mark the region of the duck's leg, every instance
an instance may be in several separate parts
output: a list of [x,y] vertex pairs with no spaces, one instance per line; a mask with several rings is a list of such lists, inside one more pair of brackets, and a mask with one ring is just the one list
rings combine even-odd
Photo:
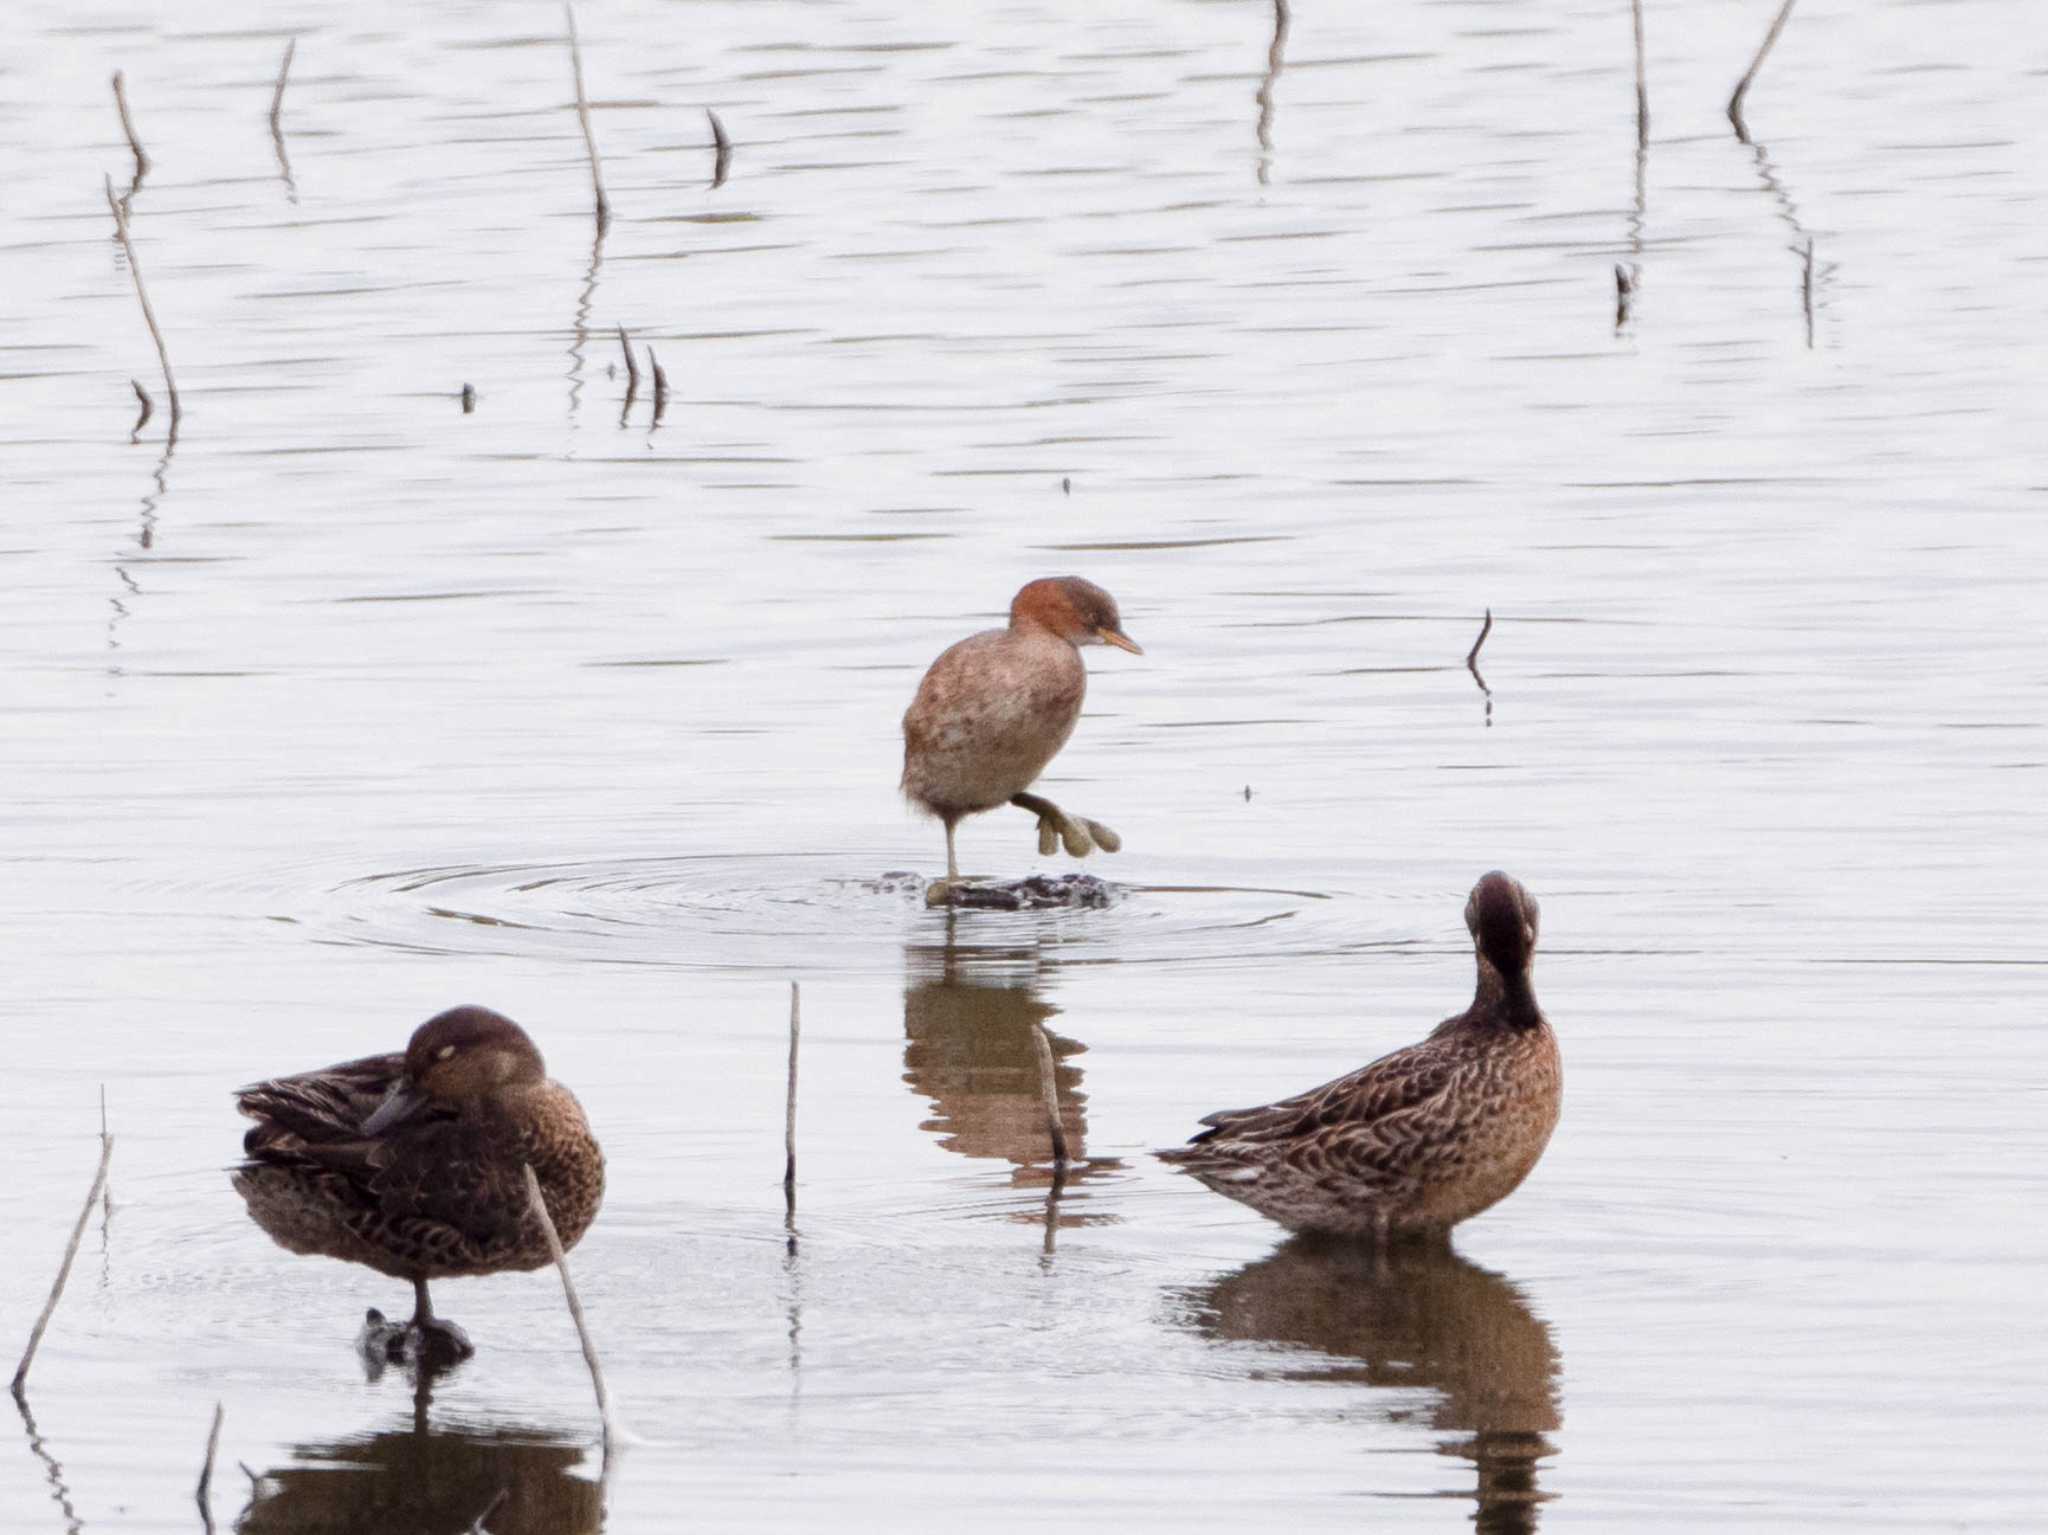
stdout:
[[470,1357],[475,1351],[463,1329],[451,1322],[438,1319],[433,1312],[426,1278],[415,1277],[413,1281],[416,1299],[415,1313],[406,1330],[412,1340],[413,1356],[422,1363],[434,1366],[445,1366]]
[[1070,856],[1081,858],[1098,849],[1112,853],[1121,850],[1121,839],[1112,829],[1088,818],[1074,816],[1044,797],[1029,793],[1021,793],[1012,797],[1011,803],[1038,816],[1040,854],[1049,857],[1055,850],[1056,842],[1063,845]]

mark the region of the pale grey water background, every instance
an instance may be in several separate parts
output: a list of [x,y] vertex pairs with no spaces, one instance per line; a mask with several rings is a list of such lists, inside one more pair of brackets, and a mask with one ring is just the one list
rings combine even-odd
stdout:
[[[587,4],[581,23],[616,218],[594,269],[587,181],[553,4],[161,7],[31,2],[8,8],[0,64],[0,508],[6,1075],[0,1342],[25,1336],[92,1170],[101,1083],[117,1133],[111,1221],[95,1220],[31,1386],[36,1430],[0,1461],[0,1526],[184,1531],[212,1403],[226,1402],[217,1518],[248,1530],[459,1529],[510,1479],[496,1530],[592,1528],[595,1424],[576,1344],[546,1275],[446,1286],[483,1353],[438,1390],[421,1440],[403,1380],[363,1384],[347,1338],[391,1284],[271,1248],[227,1189],[235,1083],[389,1046],[440,1005],[478,999],[527,1022],[606,1140],[612,1191],[575,1264],[635,1445],[610,1479],[607,1527],[1392,1528],[2014,1529],[2040,1519],[2048,1044],[2042,1026],[2044,383],[2047,44],[2010,4],[1802,5],[1749,103],[1752,150],[1720,114],[1772,5],[1651,3],[1652,136],[1638,210],[1626,5],[1297,3],[1263,154],[1257,127],[1272,15],[1263,4]],[[1386,1281],[1283,1253],[1275,1229],[1149,1160],[1204,1113],[1308,1086],[1413,1037],[1466,999],[1463,892],[1502,864],[1544,901],[1540,987],[1568,1061],[1564,1125],[1527,1188],[1459,1236],[1468,1267]],[[1050,792],[1124,832],[1114,911],[946,921],[866,881],[942,863],[941,837],[898,805],[896,721],[924,663],[1034,575],[1072,568],[1111,587],[1148,656],[1097,655],[1090,709]],[[153,166],[132,225],[188,401],[177,452],[99,184],[130,175],[106,80],[121,66]],[[1036,1018],[1056,1031],[1094,1168],[1067,1191],[1052,1250],[1023,1049]],[[786,980],[806,983],[801,1247],[785,1252],[778,1187]],[[657,347],[675,390],[664,425],[619,424],[616,323]],[[970,869],[1034,868],[1029,822],[1009,813],[963,830]],[[263,119],[284,36],[297,32],[284,181]],[[1461,661],[1489,604],[1492,719]],[[1821,277],[1809,350],[1794,245],[1812,236]],[[710,192],[709,105],[736,140],[732,180]],[[1643,269],[1631,323],[1614,333],[1614,262]],[[159,416],[131,447],[131,375],[159,394]]]

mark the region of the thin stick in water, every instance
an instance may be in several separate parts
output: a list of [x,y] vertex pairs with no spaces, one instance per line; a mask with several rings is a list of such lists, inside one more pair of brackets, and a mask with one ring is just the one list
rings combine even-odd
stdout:
[[461,391],[460,398],[463,414],[470,414],[474,412],[477,399],[477,394],[473,384],[465,382]]
[[1802,295],[1805,325],[1806,346],[1810,351],[1814,344],[1814,295],[1815,277],[1814,242],[1810,236],[1804,245],[1803,256]]
[[786,1157],[784,1183],[787,1211],[793,1215],[796,1201],[796,1125],[798,1094],[798,1072],[800,1029],[800,984],[792,980],[791,986],[785,1136]]
[[649,351],[650,365],[653,381],[654,412],[653,417],[654,424],[659,425],[666,410],[669,388],[665,373],[658,361],[651,345]]
[[580,42],[573,5],[566,0],[564,7],[572,56],[578,115],[586,145],[592,177],[597,224],[601,232],[608,224],[610,216],[608,199],[603,182],[599,155],[594,136],[585,85]]
[[141,144],[133,124],[125,92],[124,73],[117,70],[112,77],[112,85],[122,127],[135,161],[135,171],[131,190],[140,183],[150,167],[150,161]]
[[1060,1113],[1055,1064],[1048,1034],[1042,1024],[1034,1024],[1032,1029],[1039,1067],[1041,1095],[1051,1140],[1056,1171],[1063,1171],[1069,1163],[1069,1149]]
[[1475,667],[1477,657],[1491,631],[1493,624],[1490,607],[1485,610],[1483,626],[1466,659],[1466,664],[1470,669]]
[[117,235],[125,253],[142,312],[158,353],[170,406],[170,433],[174,442],[181,417],[181,405],[165,343],[153,312],[130,235],[125,208],[112,191],[111,178],[105,178],[106,196],[117,226]]
[[590,1335],[556,1227],[546,1207],[536,1175],[529,1162],[523,1166],[530,1207],[541,1228],[562,1283],[566,1300],[592,1381],[602,1426],[603,1457],[608,1463],[614,1446],[615,1433],[610,1401],[596,1350]]
[[60,1267],[46,1303],[33,1328],[24,1353],[12,1378],[11,1391],[18,1401],[25,1401],[25,1383],[38,1348],[61,1297],[94,1205],[99,1200],[107,1179],[114,1138],[103,1131],[101,1154],[96,1174],[72,1233]]
[[1477,658],[1494,625],[1489,606],[1486,611],[1481,631],[1467,655],[1465,664],[1485,698],[1485,725],[1491,727],[1493,703],[1490,689],[1476,664]]
[[268,120],[273,134],[281,137],[281,111],[290,69],[295,55],[296,41],[295,36],[288,43],[276,82]]
[[1634,48],[1635,84],[1637,104],[1638,147],[1647,148],[1649,134],[1649,113],[1647,91],[1642,0],[1631,0]]
[[[101,1199],[102,1213],[102,1236],[103,1250],[112,1213],[111,1184],[108,1180],[102,1183]],[[105,1087],[102,1083],[99,1088],[100,1132],[104,1144],[109,1135]],[[146,420],[148,412],[146,408],[142,419]],[[146,407],[148,402],[145,394],[144,401]],[[135,438],[131,434],[131,443]]]
[[628,376],[628,388],[626,394],[622,421],[636,399],[639,385],[639,370],[624,326],[622,324],[617,328]]
[[1727,105],[1727,114],[1740,140],[1746,144],[1750,141],[1743,113],[1746,95],[1788,21],[1796,0],[1784,0],[1749,67],[1736,86]]
[[202,1518],[209,1530],[213,1528],[210,1505],[210,1489],[224,1414],[224,1406],[217,1402],[207,1443],[204,1465],[197,1484],[195,1496]]
[[728,178],[732,148],[730,140],[720,118],[714,110],[706,109],[715,147],[714,175],[710,185],[713,190],[722,186]]

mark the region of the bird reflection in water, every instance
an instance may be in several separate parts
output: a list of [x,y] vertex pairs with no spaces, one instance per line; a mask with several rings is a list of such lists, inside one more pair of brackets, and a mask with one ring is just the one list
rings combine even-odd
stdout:
[[242,1535],[389,1535],[397,1531],[450,1535],[481,1528],[491,1535],[584,1535],[602,1528],[603,1484],[573,1474],[587,1458],[584,1445],[565,1436],[517,1426],[429,1427],[422,1407],[411,1427],[296,1447],[292,1464],[254,1477],[251,1500],[233,1526]]
[[[1545,1436],[1560,1427],[1559,1356],[1549,1330],[1510,1281],[1463,1259],[1446,1245],[1399,1246],[1378,1254],[1368,1246],[1297,1237],[1257,1263],[1185,1295],[1192,1324],[1217,1341],[1265,1344],[1320,1353],[1322,1361],[1294,1360],[1265,1373],[1271,1378],[1352,1383],[1404,1393],[1385,1413],[1389,1422],[1425,1421],[1441,1434],[1440,1452],[1476,1465],[1476,1528],[1488,1535],[1512,1535],[1537,1529],[1539,1506],[1550,1497],[1538,1488],[1539,1465],[1554,1449]],[[1434,1399],[1418,1409],[1409,1405],[1413,1391],[1428,1390]]]
[[932,1114],[921,1127],[937,1135],[941,1147],[964,1156],[1010,1163],[1012,1188],[1047,1188],[1052,1198],[1045,1213],[1020,1213],[1016,1218],[1068,1228],[1116,1219],[1057,1206],[1074,1199],[1078,1187],[1123,1167],[1121,1160],[1086,1156],[1087,1119],[1081,1068],[1073,1061],[1086,1046],[1048,1030],[1070,1163],[1063,1176],[1056,1175],[1040,1083],[1040,1070],[1034,1031],[1061,1011],[1042,997],[1047,968],[1033,950],[964,950],[953,947],[950,920],[947,944],[941,948],[912,947],[908,952],[904,1005],[906,1085],[932,1101]]

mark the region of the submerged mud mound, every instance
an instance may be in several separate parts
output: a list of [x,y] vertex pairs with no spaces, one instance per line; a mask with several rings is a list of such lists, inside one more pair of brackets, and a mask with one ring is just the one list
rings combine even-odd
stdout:
[[927,890],[927,902],[933,906],[951,905],[957,908],[1005,911],[1057,909],[1103,909],[1113,905],[1117,897],[1116,888],[1101,879],[1083,873],[1058,876],[1035,875],[1016,881],[961,884],[948,893],[942,884],[935,884]]

